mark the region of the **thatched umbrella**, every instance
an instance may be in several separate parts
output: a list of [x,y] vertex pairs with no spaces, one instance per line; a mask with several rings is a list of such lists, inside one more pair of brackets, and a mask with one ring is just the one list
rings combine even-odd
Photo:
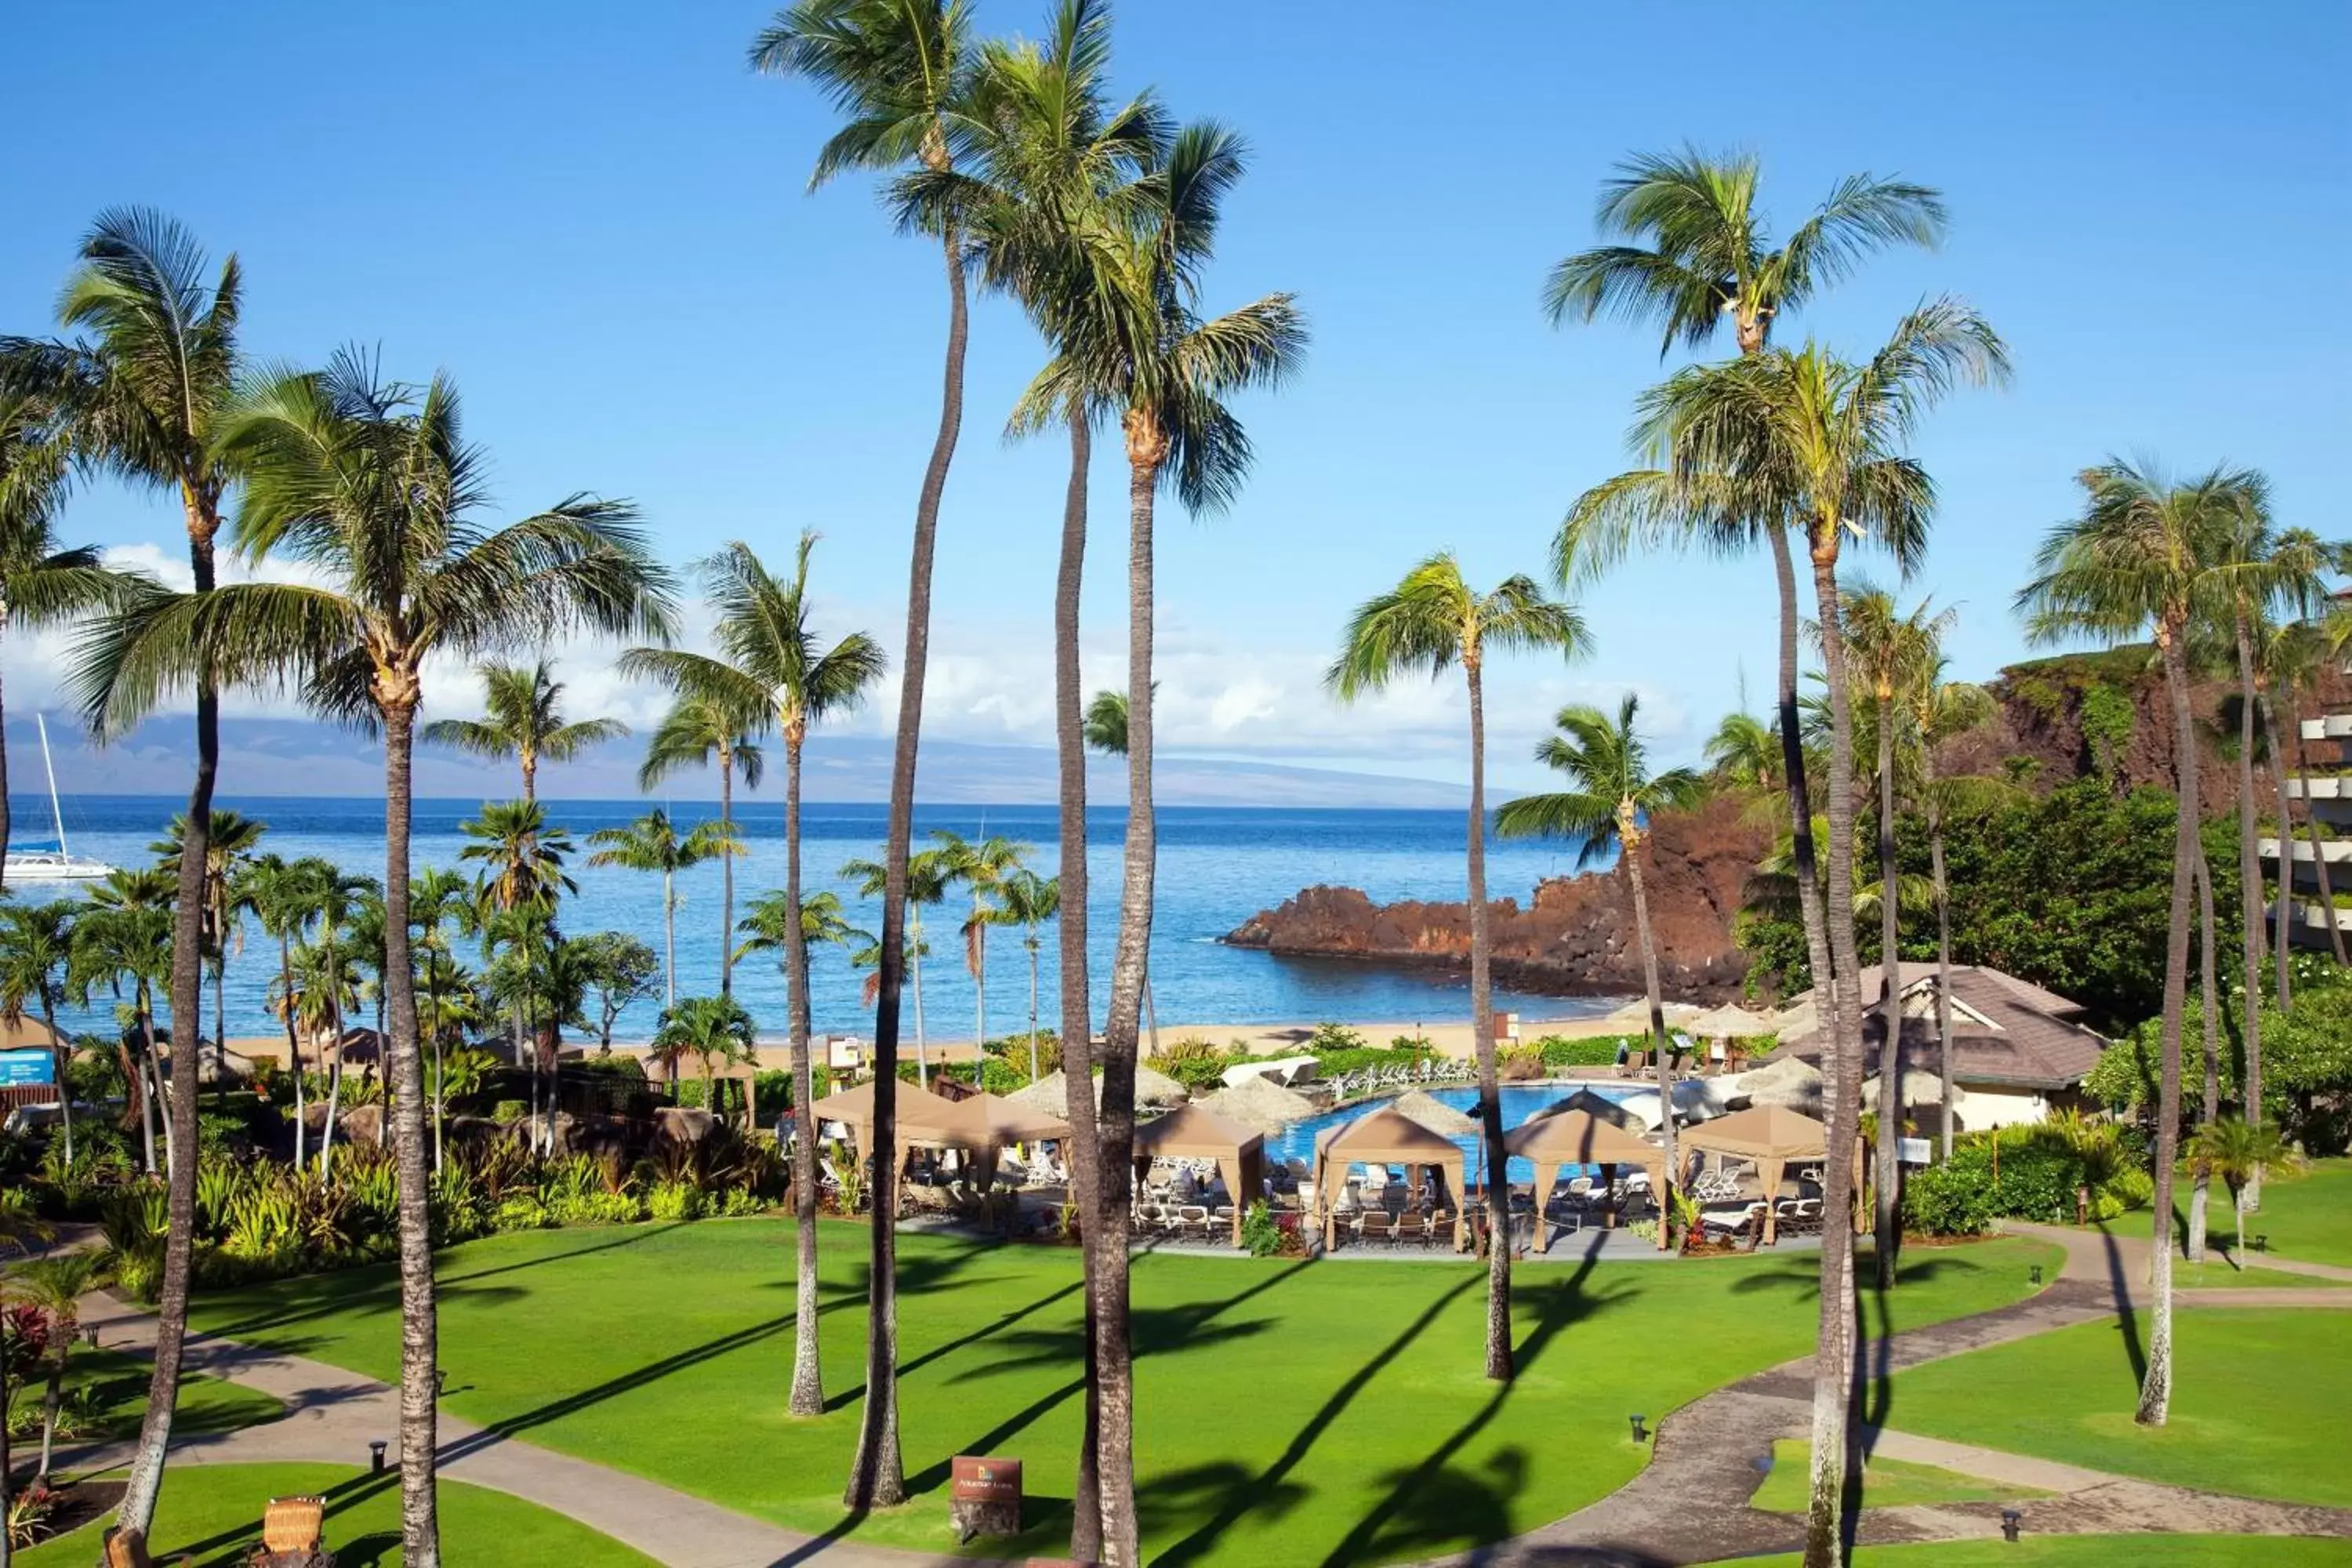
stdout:
[[1201,1103],[1223,1118],[1269,1135],[1280,1133],[1289,1123],[1308,1119],[1318,1113],[1313,1101],[1262,1078],[1252,1078],[1217,1092]]
[[1067,1080],[1066,1073],[1057,1069],[1005,1098],[1066,1121],[1068,1112]]
[[1182,1083],[1145,1065],[1138,1064],[1135,1079],[1135,1098],[1138,1105],[1156,1107],[1171,1107],[1186,1103],[1191,1093]]
[[1394,1101],[1391,1109],[1421,1125],[1448,1137],[1466,1136],[1476,1132],[1480,1125],[1473,1118],[1418,1089],[1408,1091]]
[[1781,1058],[1732,1079],[1717,1080],[1721,1088],[1735,1099],[1745,1097],[1751,1107],[1779,1107],[1817,1116],[1822,1110],[1822,1079],[1818,1069],[1792,1056]]
[[[1058,1069],[1007,1097],[1066,1121],[1068,1114],[1068,1080],[1066,1072]],[[1135,1101],[1139,1107],[1163,1108],[1182,1104],[1190,1094],[1181,1082],[1139,1064],[1136,1071]],[[1101,1100],[1101,1079],[1093,1081],[1097,1105]]]
[[1777,1026],[1774,1018],[1734,1005],[1725,1005],[1703,1014],[1682,1026],[1691,1035],[1704,1038],[1747,1038],[1775,1032]]

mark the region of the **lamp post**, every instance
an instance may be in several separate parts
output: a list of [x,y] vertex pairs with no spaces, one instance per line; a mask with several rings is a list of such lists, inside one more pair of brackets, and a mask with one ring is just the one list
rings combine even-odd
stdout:
[[386,1440],[378,1439],[370,1441],[369,1446],[371,1459],[371,1473],[382,1473],[385,1468],[385,1458],[388,1444]]
[[1640,1414],[1633,1414],[1629,1416],[1632,1440],[1638,1444],[1647,1442],[1648,1435],[1645,1429],[1646,1415]]
[[2009,1542],[2019,1542],[2021,1519],[2021,1512],[2015,1509],[2003,1509],[2000,1513],[2003,1540]]

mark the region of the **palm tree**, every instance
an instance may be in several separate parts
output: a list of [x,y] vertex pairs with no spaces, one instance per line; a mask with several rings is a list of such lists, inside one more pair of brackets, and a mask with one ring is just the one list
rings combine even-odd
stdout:
[[640,791],[649,791],[675,772],[716,761],[719,783],[719,833],[734,847],[716,849],[721,868],[721,984],[726,990],[731,963],[730,947],[733,913],[733,859],[747,852],[732,815],[733,787],[739,776],[746,789],[755,789],[762,777],[765,755],[751,736],[768,710],[764,701],[753,705],[748,713],[732,712],[723,702],[703,696],[682,696],[677,699],[649,738],[646,753],[638,773]]
[[[15,623],[39,629],[119,604],[126,583],[121,575],[104,567],[95,547],[61,548],[53,530],[67,493],[71,455],[53,411],[40,398],[9,388],[5,373],[0,371],[0,635]],[[6,844],[11,828],[4,715],[0,715],[0,847]]]
[[24,1302],[38,1310],[48,1321],[49,1365],[43,1407],[40,1458],[31,1485],[34,1491],[47,1489],[51,1477],[54,1439],[72,1343],[78,1335],[79,1298],[93,1289],[104,1259],[100,1252],[85,1250],[61,1253],[23,1263],[0,1279],[0,1298]]
[[1705,746],[1704,756],[1717,776],[1737,786],[1769,795],[1777,787],[1776,777],[1783,761],[1780,740],[1774,723],[1739,710],[1726,715]]
[[[118,868],[89,890],[89,906],[73,924],[68,987],[77,1005],[87,1006],[93,988],[101,983],[119,998],[125,980],[132,986],[130,1027],[118,1035],[118,1053],[128,1093],[135,1102],[141,1124],[144,1169],[151,1176],[158,1170],[154,1144],[158,1074],[153,994],[156,984],[169,984],[173,956],[176,881],[168,870]],[[180,1146],[176,1100],[164,1106],[167,1163],[176,1171],[179,1162],[168,1157]],[[135,1062],[127,1042],[135,1037],[138,1053]]]
[[974,842],[950,830],[935,830],[930,836],[937,846],[948,886],[962,885],[971,891],[971,912],[960,929],[964,949],[966,969],[975,984],[975,1051],[984,1055],[986,1048],[986,932],[992,924],[1003,923],[1002,908],[996,901],[1007,879],[1022,869],[1029,847],[993,834]]
[[2188,1151],[2196,1161],[2221,1176],[2231,1193],[2236,1221],[2235,1246],[2242,1252],[2244,1247],[2244,1220],[2250,1206],[2248,1196],[2266,1168],[2290,1158],[2292,1154],[2275,1127],[2240,1118],[2224,1116],[2207,1121],[2188,1142]]
[[587,840],[599,847],[589,856],[587,864],[595,868],[613,867],[660,874],[663,882],[665,1006],[676,1005],[675,875],[716,856],[740,854],[740,842],[724,821],[703,821],[680,836],[666,810],[656,808],[624,826],[595,830]]
[[1512,1377],[1507,1181],[1491,1003],[1489,927],[1485,867],[1486,837],[1484,672],[1490,653],[1517,650],[1556,653],[1565,661],[1586,651],[1585,626],[1572,606],[1548,599],[1534,579],[1516,574],[1483,595],[1465,583],[1454,555],[1444,552],[1421,562],[1392,589],[1369,599],[1356,612],[1343,637],[1341,651],[1325,678],[1328,688],[1344,703],[1381,689],[1403,674],[1423,670],[1438,679],[1458,664],[1468,694],[1471,789],[1467,840],[1467,878],[1471,935],[1471,1005],[1486,1158],[1486,1187],[1496,1226],[1489,1246],[1486,1376],[1507,1384]]
[[[1568,792],[1528,796],[1506,803],[1496,816],[1496,831],[1501,837],[1549,836],[1578,839],[1580,870],[1615,854],[1625,869],[1643,969],[1655,1071],[1662,1109],[1665,1166],[1670,1175],[1677,1169],[1670,1061],[1673,1053],[1665,1028],[1655,946],[1652,937],[1642,863],[1652,824],[1661,812],[1691,808],[1704,799],[1706,783],[1696,771],[1682,767],[1653,774],[1636,724],[1638,697],[1628,692],[1614,720],[1599,708],[1577,704],[1559,710],[1555,721],[1560,733],[1547,737],[1536,747],[1536,760],[1565,774],[1574,787]],[[1659,1248],[1668,1247],[1667,1226],[1659,1225]],[[1670,1194],[1660,1194],[1660,1214],[1665,1215]]]
[[[1934,485],[1920,464],[1902,452],[1923,413],[1959,384],[2006,381],[2006,345],[1981,318],[1957,300],[1933,300],[1914,310],[1870,360],[1852,364],[1812,342],[1797,352],[1775,348],[1722,366],[1685,369],[1647,396],[1644,445],[1670,455],[1673,465],[1661,485],[1684,515],[1763,517],[1803,528],[1809,548],[1832,728],[1827,813],[1830,836],[1824,912],[1832,1030],[1823,1065],[1829,1147],[1846,1150],[1859,1134],[1862,999],[1837,994],[1860,973],[1853,928],[1853,722],[1836,568],[1848,534],[1882,543],[1901,563],[1917,559],[1933,510]],[[1825,1168],[1824,1212],[1842,1217],[1823,1231],[1807,1563],[1827,1563],[1835,1549],[1847,1454],[1854,1318],[1852,1235],[1842,1220],[1853,1200],[1851,1170],[1841,1157]]]
[[[1941,639],[1957,617],[1951,610],[1931,615],[1926,601],[1906,615],[1898,610],[1891,592],[1864,583],[1845,591],[1840,609],[1852,679],[1864,683],[1872,696],[1876,759],[1874,767],[1878,810],[1876,847],[1881,889],[1898,886],[1895,836],[1897,730],[1909,714],[1896,700],[1916,686],[1936,662]],[[1898,895],[1877,900],[1881,920],[1882,996],[1886,1033],[1879,1061],[1879,1134],[1875,1149],[1875,1284],[1881,1291],[1895,1288],[1901,1232],[1899,1140],[1909,1102],[1905,1091]]]
[[665,1067],[674,1081],[678,1062],[692,1055],[701,1068],[704,1108],[717,1117],[714,1059],[733,1063],[754,1059],[755,1028],[749,1013],[730,996],[689,997],[662,1012],[646,1055],[646,1061]]
[[[845,121],[819,153],[811,188],[851,169],[889,170],[913,164],[932,174],[950,170],[967,135],[973,61],[964,0],[794,0],[753,40],[750,60],[759,71],[809,78],[832,101]],[[885,862],[887,872],[875,1048],[877,1075],[873,1131],[877,1169],[891,1169],[895,1155],[896,1071],[905,905],[939,507],[960,432],[969,322],[963,237],[951,222],[923,226],[942,246],[950,305],[940,425],[918,500],[910,559],[908,603]],[[868,1364],[859,1436],[845,1492],[846,1506],[858,1510],[899,1503],[906,1496],[898,1427],[895,1378],[895,1189],[877,1183],[871,1221]]]
[[491,660],[478,664],[476,670],[484,684],[486,716],[479,720],[443,720],[422,726],[418,737],[429,743],[446,745],[493,762],[513,757],[520,763],[524,802],[535,801],[536,773],[541,761],[569,762],[594,745],[629,734],[627,725],[604,717],[567,723],[559,708],[564,685],[552,679],[548,661],[540,658],[528,667]]
[[[232,939],[242,948],[242,916],[249,906],[242,897],[239,875],[268,826],[232,809],[214,808],[206,835],[205,902],[201,936],[213,973],[215,994],[215,1063],[216,1082],[226,1082],[226,969]],[[186,818],[175,814],[164,837],[149,847],[168,866],[177,866],[185,835]]]
[[319,1152],[319,1170],[322,1178],[331,1173],[341,1089],[345,1071],[344,1048],[348,1009],[358,1002],[353,928],[361,922],[367,904],[380,891],[373,879],[342,870],[331,863],[317,860],[317,879],[309,889],[310,916],[319,927],[301,993],[311,1001],[305,1021],[314,1040],[324,1040],[320,1053],[331,1047],[334,1058],[329,1066],[328,1098]]
[[50,1042],[59,1102],[64,1158],[69,1168],[75,1160],[70,1077],[71,1047],[56,1026],[56,1007],[67,998],[67,974],[72,960],[74,923],[83,906],[75,900],[54,900],[37,905],[13,903],[0,905],[0,1019],[13,1028],[22,1027],[30,1007],[37,1008]]
[[2172,1199],[2179,1141],[2181,1048],[2193,884],[2200,855],[2197,733],[2189,691],[2188,645],[2200,607],[2212,603],[2246,567],[2230,559],[2254,479],[2246,471],[2218,468],[2178,483],[2149,468],[2112,459],[2078,476],[2085,497],[2082,514],[2052,529],[2037,553],[2037,575],[2016,597],[2033,639],[2048,643],[2088,634],[2117,641],[2152,633],[2161,660],[2173,714],[2177,798],[2175,858],[2160,1026],[2162,1058],[2154,1171],[2155,1238],[2151,1264],[2152,1305],[2146,1365],[2136,1417],[2142,1425],[2161,1426],[2167,1418],[2172,1378]]
[[[84,336],[67,341],[0,340],[0,384],[33,395],[58,416],[65,439],[79,459],[178,500],[187,537],[194,594],[205,595],[215,586],[215,543],[236,466],[215,439],[239,367],[240,268],[232,255],[215,274],[192,234],[152,208],[114,208],[100,214],[83,240],[58,308],[62,326]],[[118,1513],[121,1527],[150,1531],[170,1440],[184,1337],[195,1206],[195,1160],[174,1167],[149,1396]],[[196,764],[186,811],[195,827],[184,840],[171,942],[170,1009],[175,1023],[202,1016],[205,843],[220,757],[217,685],[209,670],[193,672]],[[197,1108],[191,1093],[174,1101],[173,1142],[194,1150],[197,1141]]]
[[[1084,747],[1125,758],[1128,749],[1128,694],[1113,689],[1097,689],[1086,709],[1082,727]],[[1147,952],[1143,982],[1143,1005],[1147,1031],[1154,1057],[1160,1053],[1160,1037],[1156,1021],[1156,1005]],[[1082,1109],[1081,1116],[1091,1119],[1095,1112],[1092,1106]],[[1091,1031],[1091,1017],[1086,1026]]]
[[[914,1003],[914,1026],[919,1087],[928,1089],[925,1016],[919,958],[930,951],[923,936],[921,909],[944,901],[949,883],[948,863],[940,849],[929,848],[911,855],[906,872],[901,962],[908,967]],[[854,858],[843,864],[836,875],[854,882],[860,897],[884,900],[887,885],[887,862]],[[883,977],[877,937],[876,968],[869,1005],[879,1005]]]
[[444,1089],[443,1052],[454,1022],[475,1012],[470,978],[455,961],[448,934],[451,926],[465,926],[477,894],[471,883],[460,873],[449,868],[429,867],[411,881],[409,919],[414,942],[424,957],[417,969],[424,981],[421,1029],[432,1050],[434,1170],[436,1177],[444,1166],[446,1093]]
[[999,889],[1000,912],[1005,923],[1020,925],[1024,930],[1024,945],[1029,955],[1030,979],[1029,1035],[1029,1077],[1033,1083],[1040,1077],[1037,1047],[1040,942],[1039,930],[1045,922],[1055,920],[1061,911],[1059,879],[1044,878],[1024,867],[1005,878]]
[[250,583],[198,595],[154,595],[108,627],[85,669],[94,719],[117,730],[198,668],[225,680],[298,679],[315,710],[382,731],[387,789],[385,885],[390,1088],[398,1180],[403,1316],[402,1453],[404,1561],[425,1568],[440,1561],[433,1488],[435,1326],[422,1074],[410,941],[411,759],[424,662],[434,654],[474,656],[539,644],[576,626],[622,636],[668,625],[672,607],[664,575],[646,554],[626,504],[575,497],[503,529],[482,525],[484,456],[463,438],[455,387],[439,376],[423,390],[383,383],[361,355],[341,353],[324,373],[282,375],[240,395],[220,441],[247,475],[237,545],[249,560],[278,551],[310,565],[328,585]]
[[1953,816],[1978,816],[1992,803],[2015,797],[2018,790],[2001,781],[1974,776],[1942,777],[1937,771],[1936,751],[1942,742],[1978,727],[1991,716],[1994,705],[1988,692],[1976,684],[1942,679],[1947,661],[1935,650],[1916,668],[1908,693],[1912,734],[1917,749],[1921,776],[1919,793],[1929,837],[1932,899],[1937,924],[1937,1023],[1940,1086],[1940,1153],[1948,1161],[1955,1139],[1957,1088],[1949,979],[1951,958],[1948,881],[1946,873],[1946,825]]
[[[291,952],[295,943],[303,940],[315,912],[317,885],[335,871],[331,863],[312,857],[289,861],[273,852],[264,852],[250,858],[239,872],[238,901],[254,913],[265,934],[278,941],[281,953],[277,992],[282,996],[293,993]],[[299,1172],[306,1163],[305,1089],[300,1037],[291,1010],[280,1010],[287,1032],[288,1065],[294,1087],[294,1166]]]

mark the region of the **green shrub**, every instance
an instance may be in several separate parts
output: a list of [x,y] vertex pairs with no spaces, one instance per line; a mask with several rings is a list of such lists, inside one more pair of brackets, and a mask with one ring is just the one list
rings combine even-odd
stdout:
[[656,1184],[648,1195],[647,1208],[650,1217],[656,1221],[674,1223],[696,1220],[703,1214],[703,1193],[692,1182],[682,1180],[664,1180]]
[[1369,1042],[1361,1032],[1349,1026],[1336,1022],[1326,1021],[1318,1024],[1303,1049],[1303,1053],[1321,1055],[1326,1052],[1358,1050],[1368,1047]]
[[502,1232],[546,1228],[555,1224],[547,1208],[536,1195],[518,1194],[508,1198],[498,1205],[491,1217],[492,1229]]
[[1980,1235],[2000,1216],[2053,1224],[2072,1224],[2078,1215],[2077,1193],[2088,1191],[2091,1219],[2111,1219],[2150,1200],[2154,1184],[2119,1130],[2113,1125],[2062,1117],[2046,1123],[1962,1135],[1948,1160],[1912,1173],[1904,1185],[1906,1227],[1929,1235]]
[[1532,1044],[1545,1068],[1554,1071],[1574,1068],[1614,1065],[1620,1059],[1620,1048],[1642,1049],[1642,1042],[1632,1036],[1601,1036],[1569,1038],[1554,1035],[1540,1037]]
[[495,1101],[491,1112],[491,1119],[501,1124],[506,1124],[521,1121],[529,1116],[529,1108],[526,1102],[520,1100],[505,1099]]
[[1276,1256],[1282,1250],[1284,1238],[1278,1223],[1265,1202],[1261,1200],[1250,1205],[1244,1215],[1241,1232],[1243,1244],[1253,1256],[1262,1258]]

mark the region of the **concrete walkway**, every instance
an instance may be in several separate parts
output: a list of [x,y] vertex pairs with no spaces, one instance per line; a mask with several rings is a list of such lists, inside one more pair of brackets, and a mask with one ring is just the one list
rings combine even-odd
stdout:
[[[1434,1561],[1423,1568],[1663,1568],[1802,1549],[1803,1519],[1756,1510],[1748,1504],[1771,1467],[1774,1443],[1810,1436],[1814,1363],[1808,1356],[1738,1382],[1692,1403],[1660,1423],[1649,1465],[1625,1487],[1559,1521],[1498,1544]],[[2009,1487],[2051,1494],[2021,1504],[2035,1534],[2146,1532],[2154,1519],[2172,1531],[2352,1538],[2352,1510],[2312,1507],[2170,1487],[2046,1460],[1885,1429],[1864,1427],[1864,1442],[1871,1455],[1932,1465]],[[1910,1331],[1864,1346],[1870,1380],[1936,1360],[2115,1316],[2136,1306],[2135,1283],[2145,1279],[2147,1243],[2068,1229],[2011,1224],[2004,1228],[2061,1246],[2066,1256],[2058,1279],[2032,1299],[1994,1310]],[[1865,1544],[1991,1538],[2000,1533],[2000,1502],[1870,1509],[1861,1514],[1857,1540]],[[2179,1290],[2177,1302],[2200,1308],[2352,1307],[2352,1291],[2321,1288]]]
[[[438,1474],[499,1491],[557,1511],[639,1551],[668,1568],[779,1568],[807,1563],[836,1568],[969,1568],[978,1560],[870,1547],[803,1535],[643,1479],[487,1430],[443,1413],[439,1419]],[[398,1395],[394,1388],[322,1363],[272,1352],[229,1341],[192,1334],[185,1348],[187,1371],[226,1379],[270,1395],[288,1406],[284,1418],[233,1431],[175,1438],[171,1463],[197,1465],[304,1462],[367,1465],[370,1441],[386,1440],[397,1454]],[[102,1293],[84,1299],[81,1321],[99,1330],[101,1347],[129,1353],[152,1353],[156,1319]],[[99,1475],[128,1462],[128,1444],[60,1452],[61,1468]]]

